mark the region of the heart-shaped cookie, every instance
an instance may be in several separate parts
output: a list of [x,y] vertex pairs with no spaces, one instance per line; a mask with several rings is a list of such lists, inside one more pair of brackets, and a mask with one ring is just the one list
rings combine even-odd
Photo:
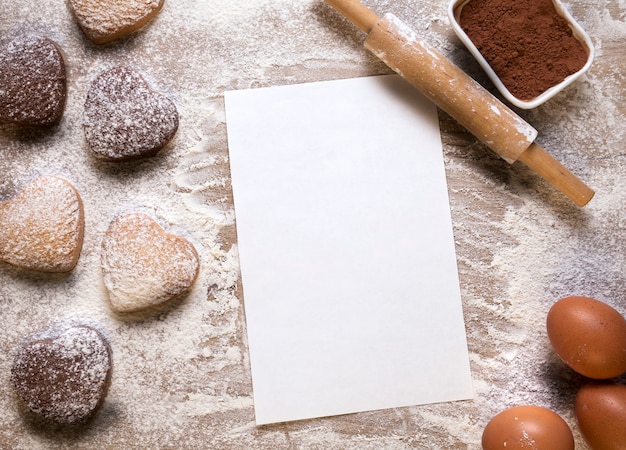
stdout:
[[54,125],[61,119],[65,105],[66,93],[66,73],[64,61],[61,53],[55,44],[50,39],[40,36],[23,34],[0,44],[0,122],[26,126],[38,126],[42,127]]
[[178,112],[173,102],[162,94],[152,89],[141,75],[135,71],[125,67],[115,67],[100,74],[93,82],[88,92],[85,104],[83,124],[87,143],[97,158],[109,161],[127,161],[153,156],[171,140],[178,127]]
[[69,3],[79,25],[88,38],[96,44],[103,44],[127,35],[139,29],[149,22],[162,8],[164,0],[110,0],[106,1],[96,0],[70,0]]
[[24,268],[47,272],[68,272],[74,268],[78,260],[83,241],[84,231],[84,213],[81,197],[72,184],[62,178],[51,176],[42,176],[31,182],[13,198],[0,203],[0,260]]
[[100,333],[91,327],[80,325],[56,329],[45,330],[19,346],[11,371],[11,380],[16,393],[30,411],[46,419],[62,424],[74,424],[83,422],[93,415],[105,398],[111,376],[111,349]]
[[147,309],[164,303],[179,297],[189,291],[198,275],[199,267],[199,257],[193,245],[187,239],[168,233],[151,217],[142,213],[131,213],[115,218],[106,232],[102,242],[101,263],[105,287],[108,292],[110,304],[113,310],[120,313],[128,313]]

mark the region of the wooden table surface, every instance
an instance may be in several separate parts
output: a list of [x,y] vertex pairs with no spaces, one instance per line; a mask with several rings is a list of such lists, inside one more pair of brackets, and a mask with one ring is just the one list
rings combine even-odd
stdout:
[[[521,164],[507,165],[441,111],[440,120],[475,398],[469,401],[393,409],[259,427],[255,426],[242,290],[238,267],[235,220],[230,184],[223,93],[228,90],[385,74],[391,71],[361,47],[365,36],[320,0],[252,0],[244,2],[209,0],[168,1],[157,18],[134,35],[101,47],[88,42],[74,21],[65,0],[5,2],[0,19],[0,39],[20,29],[42,32],[61,46],[68,68],[68,101],[61,125],[46,131],[21,130],[5,125],[0,126],[0,199],[10,198],[33,176],[44,173],[62,175],[74,183],[84,200],[86,219],[85,241],[78,265],[68,276],[29,273],[0,262],[0,305],[4,326],[0,339],[0,448],[30,449],[51,448],[377,449],[478,449],[484,425],[498,412],[514,405],[535,404],[554,409],[571,425],[579,450],[587,448],[577,428],[572,406],[576,390],[586,381],[569,370],[551,350],[545,331],[546,312],[558,298],[583,294],[605,301],[626,315],[626,80],[626,9],[623,1],[568,0],[565,4],[593,40],[597,57],[587,74],[543,106],[519,113],[539,131],[538,143],[597,191],[589,205],[579,209]],[[79,319],[100,328],[110,341],[114,357],[113,380],[104,406],[88,425],[78,430],[45,428],[22,413],[8,380],[15,348],[26,335],[50,324]],[[199,251],[203,268],[191,294],[174,305],[144,317],[124,318],[110,313],[102,283],[99,262],[101,237],[115,214],[132,209],[149,210],[165,227],[188,235]],[[139,163],[116,164],[96,162],[87,150],[81,125],[84,99],[92,78],[112,65],[129,65],[143,72],[153,84],[173,98],[181,116],[180,128],[172,143],[156,157]],[[378,13],[392,12],[495,94],[495,89],[450,29],[444,1],[371,0],[363,2]]]

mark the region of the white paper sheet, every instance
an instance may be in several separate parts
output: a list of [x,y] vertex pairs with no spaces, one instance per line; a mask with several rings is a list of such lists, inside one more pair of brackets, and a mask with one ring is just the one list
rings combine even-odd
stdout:
[[396,75],[384,76],[227,92],[225,96],[230,159],[257,425],[261,424],[428,403],[472,398],[472,388],[438,121],[435,107]]

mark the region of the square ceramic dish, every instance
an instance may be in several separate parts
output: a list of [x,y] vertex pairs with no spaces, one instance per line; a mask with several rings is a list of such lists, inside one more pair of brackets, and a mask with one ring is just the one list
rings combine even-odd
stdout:
[[454,31],[467,48],[479,63],[497,88],[508,101],[519,108],[526,109],[532,109],[542,104],[569,85],[587,71],[592,63],[594,56],[594,47],[589,37],[581,27],[572,17],[559,0],[553,0],[554,6],[558,14],[564,18],[568,23],[575,38],[582,43],[583,47],[587,50],[587,58],[586,62],[582,68],[576,72],[568,76],[560,83],[548,89],[538,96],[530,100],[523,100],[514,96],[504,84],[471,40],[460,26],[460,16],[462,8],[472,0],[451,0],[448,9],[448,15]]

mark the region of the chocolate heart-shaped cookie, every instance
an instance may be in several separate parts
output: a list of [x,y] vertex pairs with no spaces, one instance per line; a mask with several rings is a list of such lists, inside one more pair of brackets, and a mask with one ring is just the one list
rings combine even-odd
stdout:
[[23,34],[0,44],[0,122],[26,126],[37,126],[44,127],[56,124],[62,116],[65,104],[66,94],[66,72],[62,54],[54,43],[46,37]]
[[109,295],[110,304],[113,310],[120,313],[128,313],[147,309],[175,299],[188,292],[197,277],[199,269],[199,257],[193,245],[187,239],[168,233],[151,217],[142,213],[130,213],[116,218],[110,225],[103,239],[102,246],[101,261],[104,283]]
[[31,182],[13,198],[0,203],[0,260],[24,268],[47,272],[68,272],[74,268],[78,260],[83,241],[84,231],[84,214],[82,200],[76,189],[66,180],[52,176],[42,176]]
[[74,424],[82,422],[90,418],[102,403],[106,395],[111,375],[111,349],[100,333],[91,327],[80,325],[57,329],[46,330],[20,345],[14,360],[11,371],[11,378],[14,390],[30,411],[46,419],[62,424]]
[[102,73],[93,81],[86,98],[83,124],[87,143],[97,158],[109,161],[127,161],[153,156],[171,140],[178,127],[178,112],[173,102],[162,94],[152,89],[140,74],[126,67],[116,67]]
[[88,38],[96,44],[103,44],[112,41],[136,31],[149,22],[162,8],[164,0],[110,0],[106,1],[94,0],[70,0],[69,3],[79,25]]

